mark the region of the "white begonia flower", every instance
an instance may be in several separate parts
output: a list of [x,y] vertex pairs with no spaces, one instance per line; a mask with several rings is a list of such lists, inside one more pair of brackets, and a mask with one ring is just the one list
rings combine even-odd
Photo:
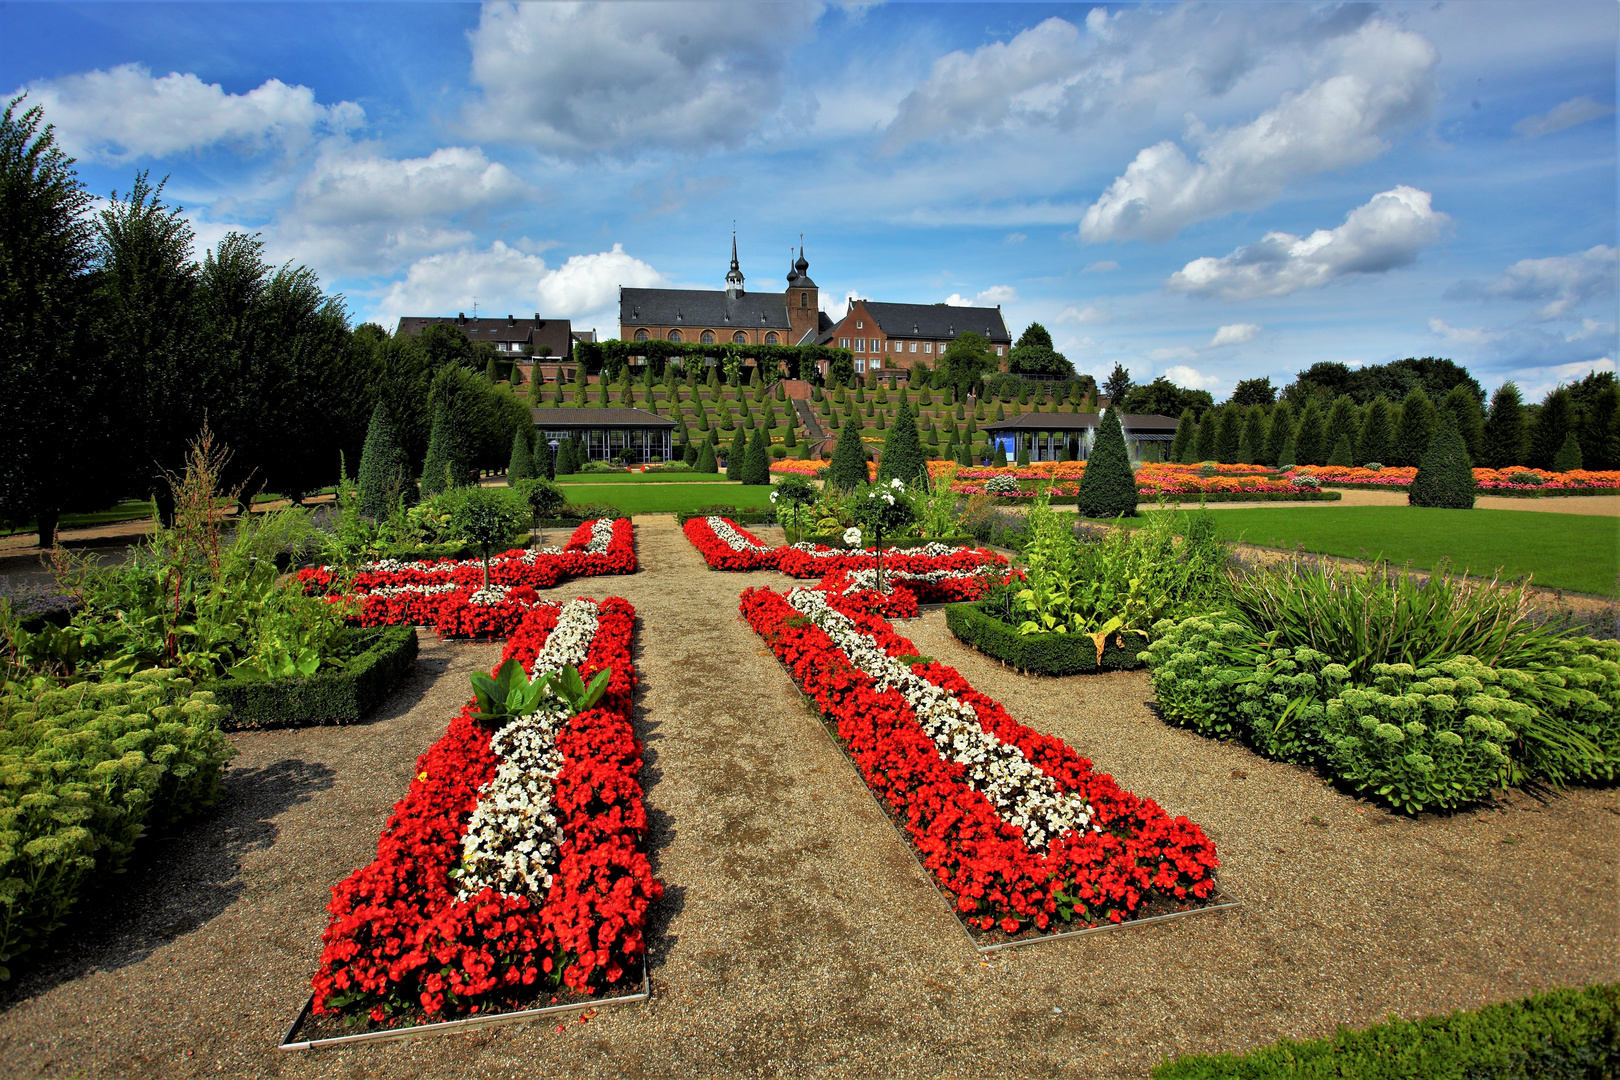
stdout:
[[776,503],[779,492],[774,489],[770,494],[770,501],[773,503]]
[[861,544],[861,533],[859,528],[855,527],[850,527],[843,533],[843,539],[846,544],[854,546]]

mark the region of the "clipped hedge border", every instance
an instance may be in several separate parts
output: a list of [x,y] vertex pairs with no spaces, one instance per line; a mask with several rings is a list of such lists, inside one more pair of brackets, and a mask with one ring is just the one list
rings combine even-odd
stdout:
[[415,626],[391,626],[382,630],[368,649],[347,662],[343,668],[318,672],[312,676],[266,681],[227,679],[211,686],[217,701],[228,708],[228,717],[220,726],[226,730],[237,730],[348,724],[357,722],[373,711],[413,667],[420,647]]
[[725,516],[740,525],[778,525],[775,507],[751,509],[744,509],[718,504],[689,510],[676,512],[675,518],[677,526],[682,528],[692,518],[712,516]]
[[[561,528],[576,529],[587,520],[602,520],[601,518],[557,517],[536,519],[534,529],[554,529]],[[631,515],[620,512],[615,512],[612,517],[606,520],[631,519]],[[480,556],[476,547],[470,556],[465,557],[475,558]],[[521,547],[526,545],[513,545]]]
[[1183,503],[1194,502],[1217,503],[1321,501],[1341,501],[1342,492],[1321,490],[1311,491],[1302,490],[1294,492],[1220,492],[1152,494],[1142,491],[1139,496],[1143,505],[1159,501],[1170,503]]
[[1115,635],[1106,640],[1100,665],[1094,642],[1086,636],[1063,634],[1021,634],[1014,628],[984,611],[978,603],[965,602],[945,606],[947,625],[957,638],[987,655],[1027,673],[1051,676],[1062,676],[1137,669],[1144,665],[1137,655],[1147,647],[1149,641],[1137,634]]
[[1360,1030],[1341,1027],[1333,1037],[1300,1042],[1287,1039],[1243,1054],[1191,1055],[1161,1064],[1152,1071],[1153,1080],[1301,1080],[1339,1078],[1370,1080],[1422,1077],[1426,1080],[1504,1080],[1540,1077],[1609,1077],[1620,1075],[1620,986],[1599,984],[1580,988],[1558,989],[1519,1000],[1412,1021],[1393,1020]]

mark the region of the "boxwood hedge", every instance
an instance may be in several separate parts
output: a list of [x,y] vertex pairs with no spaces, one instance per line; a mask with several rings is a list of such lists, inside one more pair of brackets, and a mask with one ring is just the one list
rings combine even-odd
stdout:
[[215,696],[230,712],[223,725],[229,730],[298,726],[338,725],[358,722],[375,709],[410,670],[416,659],[419,647],[416,629],[408,625],[355,631],[363,649],[341,668],[324,670],[310,676],[265,681],[225,680],[214,685]]
[[1152,1073],[1154,1080],[1306,1080],[1317,1078],[1341,1080],[1530,1080],[1534,1078],[1608,1078],[1620,1075],[1620,986],[1595,985],[1582,988],[1559,989],[1520,1000],[1413,1021],[1392,1020],[1360,1030],[1342,1028],[1332,1037],[1300,1042],[1288,1040],[1242,1054],[1193,1055],[1159,1065]]
[[979,603],[950,604],[945,608],[948,627],[957,638],[986,654],[1023,671],[1042,675],[1057,676],[1135,669],[1143,665],[1138,654],[1147,647],[1147,639],[1135,634],[1110,635],[1105,641],[1100,664],[1094,640],[1084,636],[1052,633],[1023,635],[1007,623],[983,610]]

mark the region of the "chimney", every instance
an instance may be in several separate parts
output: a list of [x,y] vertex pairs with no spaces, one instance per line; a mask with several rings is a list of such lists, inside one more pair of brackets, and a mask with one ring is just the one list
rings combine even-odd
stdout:
[[465,324],[466,320],[465,312],[458,312],[458,316],[457,320],[458,324]]
[[534,320],[537,326],[542,322],[539,312],[534,312]]
[[515,320],[512,314],[509,313],[508,318],[508,326],[515,326]]

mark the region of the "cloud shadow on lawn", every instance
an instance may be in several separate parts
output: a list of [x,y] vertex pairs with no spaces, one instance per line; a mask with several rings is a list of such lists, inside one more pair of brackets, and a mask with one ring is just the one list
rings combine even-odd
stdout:
[[336,773],[326,764],[287,758],[258,768],[227,769],[222,793],[213,811],[164,833],[144,837],[127,872],[90,881],[64,925],[44,947],[13,960],[15,978],[0,991],[0,1011],[95,971],[114,971],[142,961],[160,947],[205,925],[239,899],[246,884],[239,870],[245,857],[275,845],[281,831],[275,820],[284,812],[332,786]]

